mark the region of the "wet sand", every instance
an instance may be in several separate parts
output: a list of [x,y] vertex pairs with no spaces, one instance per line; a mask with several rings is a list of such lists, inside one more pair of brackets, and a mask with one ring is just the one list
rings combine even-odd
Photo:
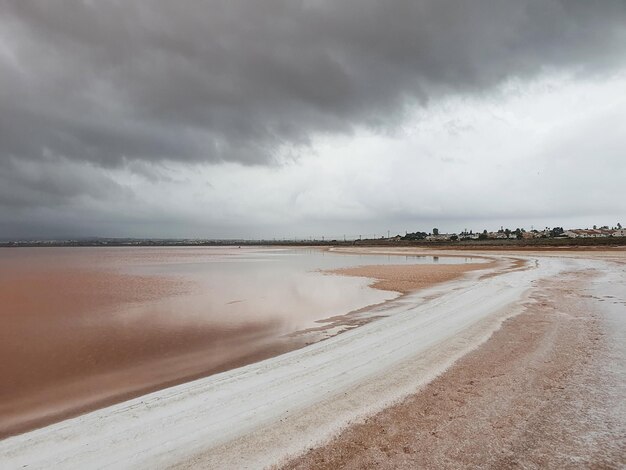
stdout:
[[[449,370],[414,394],[381,412],[349,426],[325,445],[315,448],[284,465],[284,469],[432,468],[624,468],[626,464],[626,385],[625,354],[623,348],[626,301],[612,296],[593,296],[586,291],[591,280],[602,273],[587,270],[541,281],[534,289],[521,314],[508,320],[486,343],[454,364]],[[623,316],[615,323],[607,322],[606,315],[598,310],[599,302],[609,302]],[[623,252],[600,253],[598,258],[610,258],[618,262],[626,260]],[[574,257],[587,257],[588,252]]]
[[451,281],[458,278],[467,272],[480,269],[488,269],[493,267],[495,261],[485,263],[472,263],[453,265],[437,265],[433,266],[417,265],[410,266],[404,265],[373,265],[345,268],[333,270],[333,273],[346,276],[356,276],[376,279],[370,286],[377,289],[399,292],[405,294],[430,287],[436,284]]

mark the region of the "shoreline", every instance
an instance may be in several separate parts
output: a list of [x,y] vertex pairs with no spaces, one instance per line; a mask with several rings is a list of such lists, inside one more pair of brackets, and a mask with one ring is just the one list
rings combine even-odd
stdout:
[[[624,369],[616,371],[612,361],[626,360],[626,349],[618,343],[626,332],[623,318],[607,324],[607,313],[601,306],[603,301],[626,305],[626,297],[617,302],[614,295],[598,295],[597,288],[607,281],[598,279],[603,275],[594,268],[571,273],[562,278],[541,281],[531,292],[522,312],[510,318],[484,343],[460,359],[451,367],[421,389],[378,413],[352,423],[327,441],[290,460],[279,468],[286,469],[375,468],[459,468],[474,467],[509,468],[513,466],[561,468],[571,466],[615,468],[626,465],[626,407],[623,403],[626,386]],[[616,327],[622,336],[610,339],[611,330]],[[623,275],[611,282],[623,283],[625,279]]]
[[[300,337],[313,336],[314,340],[308,341],[307,345],[319,342],[388,316],[388,310],[393,308],[398,302],[402,302],[406,296],[460,279],[473,271],[490,270],[488,274],[498,275],[502,270],[506,271],[505,262],[494,258],[471,257],[485,259],[485,263],[473,263],[444,265],[428,264],[398,265],[371,265],[365,264],[360,266],[322,271],[323,274],[365,278],[370,280],[369,288],[399,293],[398,297],[351,311],[345,314],[336,315],[315,321],[319,326],[312,327],[292,333],[288,336],[296,338]],[[365,253],[344,252],[348,255]]]

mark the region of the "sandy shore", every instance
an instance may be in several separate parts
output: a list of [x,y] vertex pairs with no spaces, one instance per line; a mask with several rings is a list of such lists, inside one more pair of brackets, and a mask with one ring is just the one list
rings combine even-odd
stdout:
[[439,283],[451,281],[457,279],[467,272],[480,269],[492,268],[496,261],[483,263],[474,263],[447,265],[372,265],[339,269],[331,271],[336,274],[351,276],[367,277],[375,280],[370,286],[379,289],[399,292],[405,294],[433,286]]
[[[326,444],[310,450],[282,467],[286,469],[383,468],[624,468],[626,464],[626,277],[625,272],[608,278],[595,268],[540,281],[533,289],[521,314],[508,320],[486,343],[457,362],[450,369],[416,393],[379,413],[351,425]],[[626,261],[626,253],[613,250],[607,252],[577,253],[568,256],[575,258],[592,256],[622,264]],[[541,253],[558,257],[562,253]]]

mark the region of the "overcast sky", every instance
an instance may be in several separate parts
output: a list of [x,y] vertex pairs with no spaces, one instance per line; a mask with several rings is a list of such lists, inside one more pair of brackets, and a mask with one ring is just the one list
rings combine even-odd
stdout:
[[353,0],[69,1],[0,0],[0,238],[105,236],[235,238],[378,236],[409,231],[453,231],[524,227],[613,225],[626,223],[626,4],[625,0]]

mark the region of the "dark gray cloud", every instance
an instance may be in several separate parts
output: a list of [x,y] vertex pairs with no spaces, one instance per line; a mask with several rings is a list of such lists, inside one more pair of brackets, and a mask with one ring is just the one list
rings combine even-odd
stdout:
[[133,192],[105,174],[92,164],[88,163],[72,164],[63,158],[47,157],[35,161],[19,160],[14,157],[6,157],[0,160],[0,211],[4,210],[16,212],[33,207],[64,207],[71,211],[71,204],[78,198],[87,199],[93,201],[107,201],[123,199],[128,202],[133,200]]
[[47,2],[8,0],[0,2],[0,158],[41,159],[44,154],[92,162],[105,167],[121,166],[130,160],[271,163],[279,146],[304,145],[316,132],[345,133],[360,125],[394,129],[408,107],[448,93],[483,91],[511,76],[529,76],[547,67],[579,67],[596,72],[623,60],[623,45],[626,40],[626,3],[622,0],[476,0],[398,0],[376,1],[368,0],[148,1],[79,1]]

